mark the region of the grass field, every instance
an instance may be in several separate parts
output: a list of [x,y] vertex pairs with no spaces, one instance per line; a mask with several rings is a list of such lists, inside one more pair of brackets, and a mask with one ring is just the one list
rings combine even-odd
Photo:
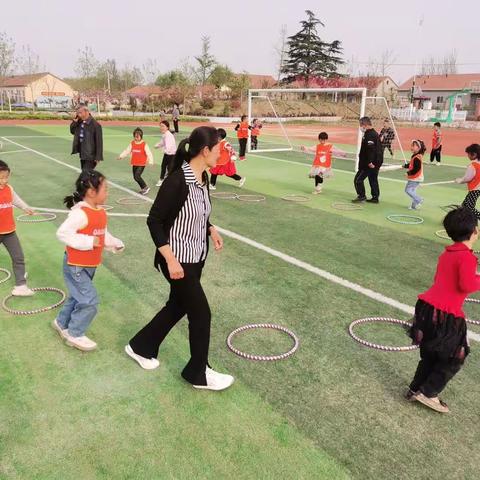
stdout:
[[[298,151],[249,155],[247,161],[238,164],[239,173],[247,177],[244,192],[266,195],[266,202],[254,204],[214,199],[213,223],[242,237],[225,236],[225,250],[210,255],[203,282],[213,311],[211,363],[220,370],[233,374],[237,380],[232,388],[219,394],[194,391],[178,375],[188,356],[186,320],[174,331],[160,349],[160,369],[145,373],[122,352],[126,341],[162,307],[167,295],[166,281],[153,269],[154,249],[143,217],[110,217],[109,230],[127,244],[123,255],[107,255],[95,281],[101,297],[100,311],[89,332],[100,348],[87,355],[63,345],[50,325],[54,312],[23,318],[0,312],[0,479],[9,479],[369,479],[477,479],[480,471],[479,381],[480,358],[476,341],[465,367],[443,393],[453,412],[445,417],[401,398],[415,370],[419,353],[386,353],[363,348],[348,337],[347,326],[352,320],[366,316],[389,316],[409,320],[409,314],[381,301],[387,297],[412,308],[418,293],[430,286],[437,258],[446,242],[433,234],[441,228],[442,206],[463,201],[464,187],[444,183],[420,187],[426,206],[419,212],[425,223],[415,226],[388,223],[385,215],[410,213],[401,170],[381,173],[382,202],[355,212],[332,210],[331,203],[353,199],[353,164],[346,160],[335,161],[335,177],[325,182],[324,193],[303,204],[286,203],[281,197],[292,193],[310,196],[313,186],[307,175],[311,159]],[[3,148],[0,157],[11,165],[13,188],[33,207],[62,208],[62,198],[72,190],[79,160],[69,155],[71,142],[67,126],[31,126],[27,127],[0,126]],[[275,363],[253,363],[234,356],[224,345],[229,332],[242,324],[275,322],[294,330],[301,342],[298,352],[289,359]],[[26,256],[30,285],[64,287],[61,268],[63,248],[55,238],[55,229],[66,216],[59,214],[56,222],[17,225]],[[116,185],[136,191],[128,162],[114,160],[130,140],[132,127],[116,127],[104,126],[105,162],[98,168]],[[252,352],[278,353],[289,348],[290,342],[278,333],[252,332],[239,338],[236,345]],[[443,167],[426,167],[426,183],[446,182],[461,174],[466,160],[447,156]],[[409,343],[401,330],[389,325],[358,328],[364,338],[399,345]],[[286,261],[290,257],[381,294],[378,300]],[[150,205],[120,206],[115,200],[130,194],[112,184],[108,204],[116,206],[112,212],[147,213]],[[33,306],[48,302],[55,297],[39,295],[33,299],[11,302],[11,306]],[[155,152],[156,163],[144,176],[152,187],[159,173],[160,153]],[[232,181],[219,177],[217,190],[239,192]],[[158,129],[144,126],[145,138],[151,146],[157,141]],[[10,268],[9,259],[4,248],[0,249],[0,266]],[[0,285],[0,295],[7,295],[13,280]]]

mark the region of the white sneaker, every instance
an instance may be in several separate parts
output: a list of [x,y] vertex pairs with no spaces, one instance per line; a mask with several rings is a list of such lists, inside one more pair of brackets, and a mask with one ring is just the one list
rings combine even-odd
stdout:
[[242,177],[239,181],[239,186],[241,189],[244,185],[246,180],[246,177]]
[[70,336],[67,332],[66,341],[67,345],[74,347],[82,351],[91,351],[96,349],[97,344],[86,336],[74,337]]
[[25,284],[26,285],[15,286],[12,291],[11,294],[14,296],[27,297],[32,296],[36,293],[32,290]]
[[139,193],[143,195],[147,195],[149,193],[150,189],[150,187],[146,186],[148,187],[146,187],[139,192]]
[[210,185],[209,189],[213,191],[217,190],[216,189],[216,186],[212,185]]
[[322,188],[321,186],[317,186],[313,192],[311,193],[315,195],[322,193],[320,192],[322,192]]
[[148,359],[139,355],[135,353],[128,343],[125,347],[126,354],[136,361],[143,369],[150,370],[156,369],[159,365],[159,361],[155,358]]
[[203,389],[216,391],[220,391],[226,389],[231,386],[234,382],[234,377],[230,375],[224,374],[219,373],[207,367],[206,370],[206,377],[207,385],[193,385],[194,388],[199,389]]
[[156,184],[157,187],[160,187],[162,185],[163,181],[161,180],[159,180]]
[[68,329],[62,329],[60,325],[58,323],[57,319],[55,318],[52,323],[52,327],[56,330],[63,339],[66,339],[68,336]]

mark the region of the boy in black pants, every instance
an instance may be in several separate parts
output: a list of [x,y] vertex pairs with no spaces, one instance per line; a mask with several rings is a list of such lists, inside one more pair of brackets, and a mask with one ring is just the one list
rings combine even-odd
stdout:
[[434,123],[434,128],[432,140],[432,149],[430,155],[430,162],[432,165],[435,160],[439,166],[441,161],[442,139],[441,130],[441,126],[440,122]]

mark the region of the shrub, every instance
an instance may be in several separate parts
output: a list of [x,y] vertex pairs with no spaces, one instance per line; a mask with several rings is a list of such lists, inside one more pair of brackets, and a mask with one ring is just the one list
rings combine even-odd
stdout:
[[201,107],[206,110],[212,109],[214,107],[214,103],[213,99],[209,98],[204,98],[200,103]]

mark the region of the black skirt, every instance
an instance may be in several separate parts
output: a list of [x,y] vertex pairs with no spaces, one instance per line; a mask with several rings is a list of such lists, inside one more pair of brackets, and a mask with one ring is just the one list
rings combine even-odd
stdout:
[[467,328],[465,318],[461,317],[457,317],[436,308],[424,301],[419,299],[416,304],[415,309],[415,314],[409,334],[415,344],[419,345],[422,353],[435,353],[445,358],[454,358],[463,361],[469,353],[470,349],[468,344],[467,335]]

